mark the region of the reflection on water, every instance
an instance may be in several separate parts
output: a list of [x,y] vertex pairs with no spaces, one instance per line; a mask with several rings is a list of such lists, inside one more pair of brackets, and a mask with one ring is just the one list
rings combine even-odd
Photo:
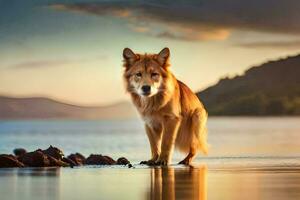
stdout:
[[33,199],[31,200],[40,199],[59,199],[60,193],[59,185],[60,183],[59,177],[60,175],[60,168],[25,168],[23,169],[0,169],[0,188],[1,200],[14,200],[21,199],[28,200]]
[[240,169],[234,170],[230,169],[229,171],[225,170],[215,171],[210,173],[209,182],[209,186],[208,193],[209,199],[224,199],[228,200],[232,199],[255,200],[253,199],[275,200],[300,199],[300,173],[299,169],[282,169],[278,168],[276,169],[261,168],[256,169]]
[[52,167],[50,168],[25,168],[21,170],[17,170],[18,174],[18,176],[50,176],[48,177],[55,176],[53,177],[61,175],[60,174],[60,168]]
[[134,200],[172,200],[176,199],[195,200],[249,200],[258,199],[271,200],[300,199],[300,166],[287,166],[283,167],[278,165],[268,166],[258,164],[254,166],[255,162],[251,161],[253,164],[251,168],[239,166],[235,165],[231,167],[227,166],[220,167],[208,165],[202,165],[192,168],[178,166],[149,168],[137,165],[132,169],[120,167],[95,167],[65,168],[55,169],[55,168],[33,169],[0,169],[0,200],[42,200],[46,199],[57,200],[80,200],[84,199],[95,200],[125,199]]
[[39,176],[43,177],[46,176],[52,177],[51,176],[57,177],[55,176],[60,176],[60,168],[52,167],[48,167],[46,168],[4,168],[0,170],[0,177],[3,176],[11,177],[12,176],[22,176],[26,177],[26,176],[30,177]]
[[176,199],[195,200],[207,200],[207,170],[206,166],[201,166],[198,168],[192,168],[194,167],[189,168],[179,169],[176,170],[172,167],[165,167],[161,168],[159,167],[151,169],[151,187],[149,198],[151,200],[161,200],[165,199],[172,200]]

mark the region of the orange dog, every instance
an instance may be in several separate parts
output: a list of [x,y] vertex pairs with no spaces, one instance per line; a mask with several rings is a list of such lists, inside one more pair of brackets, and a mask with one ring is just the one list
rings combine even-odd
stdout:
[[189,165],[199,150],[207,155],[206,129],[207,113],[202,104],[194,93],[183,83],[175,78],[169,69],[169,48],[164,48],[159,54],[136,54],[128,48],[125,48],[123,52],[124,64],[124,80],[127,90],[130,94],[133,102],[145,123],[145,127],[149,140],[151,148],[152,156],[150,160],[141,162],[141,163],[151,165],[168,165],[172,157],[174,146],[188,155],[179,163]]

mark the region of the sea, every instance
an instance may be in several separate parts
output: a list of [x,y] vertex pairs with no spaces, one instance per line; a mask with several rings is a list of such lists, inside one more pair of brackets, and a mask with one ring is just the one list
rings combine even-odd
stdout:
[[139,161],[150,159],[150,147],[142,123],[139,119],[119,120],[14,120],[0,121],[0,154],[11,154],[14,148],[24,148],[28,151],[33,151],[37,149],[45,149],[52,145],[61,149],[67,157],[67,155],[78,152],[86,156],[93,154],[109,155],[113,158],[126,157],[133,165],[132,169],[125,166],[89,166],[70,168],[35,168],[13,169],[0,169],[0,199],[21,199],[25,200],[46,199],[205,199],[300,199],[300,117],[209,117],[208,124],[208,142],[210,146],[208,156],[199,153],[192,166],[188,167],[177,164],[185,155],[175,150],[172,162],[169,167],[150,167],[139,164]]

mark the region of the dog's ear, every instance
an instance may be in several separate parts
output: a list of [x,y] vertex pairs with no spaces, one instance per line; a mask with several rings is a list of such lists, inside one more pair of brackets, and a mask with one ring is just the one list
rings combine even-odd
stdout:
[[165,47],[167,48],[162,49],[157,55],[157,61],[163,66],[166,64],[170,55],[170,51],[169,48]]
[[135,54],[132,50],[128,48],[124,48],[123,52],[123,56],[124,60],[126,63],[125,67],[126,66],[127,67],[132,64],[138,59],[138,55]]

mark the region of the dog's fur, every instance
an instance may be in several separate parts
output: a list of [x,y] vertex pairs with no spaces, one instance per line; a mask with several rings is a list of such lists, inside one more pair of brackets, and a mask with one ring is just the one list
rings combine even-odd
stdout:
[[[152,159],[141,163],[148,164],[168,165],[171,159],[174,145],[180,150],[188,154],[180,163],[189,165],[199,150],[207,155],[208,147],[206,140],[207,133],[206,129],[207,113],[202,104],[194,93],[183,83],[175,78],[175,76],[170,72],[169,57],[169,48],[164,48],[159,54],[136,54],[128,48],[125,48],[123,52],[124,64],[124,80],[127,90],[130,94],[133,102],[145,123],[145,127],[150,143],[152,155]],[[145,85],[150,88],[150,92],[145,93]]]

